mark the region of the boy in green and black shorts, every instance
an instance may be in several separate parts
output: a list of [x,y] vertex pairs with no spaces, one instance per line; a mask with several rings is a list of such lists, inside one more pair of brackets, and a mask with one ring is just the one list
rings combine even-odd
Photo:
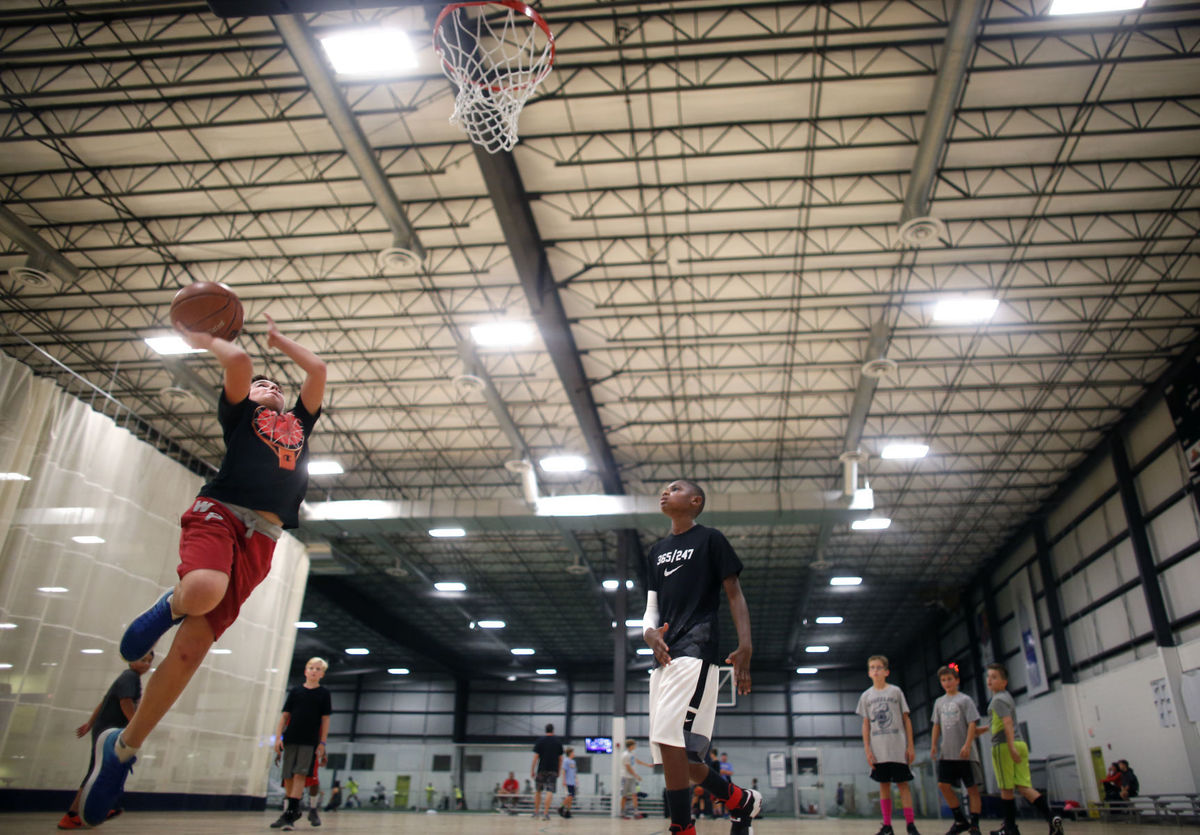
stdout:
[[1015,792],[1019,792],[1048,822],[1050,835],[1063,835],[1062,818],[1052,815],[1046,797],[1032,788],[1027,743],[1022,739],[1017,721],[1015,699],[1007,692],[1008,676],[1007,669],[1001,663],[988,664],[987,685],[993,695],[988,707],[990,727],[980,732],[992,732],[992,761],[1001,795],[1004,812],[1003,827],[989,835],[1020,835],[1016,823],[1016,809]]

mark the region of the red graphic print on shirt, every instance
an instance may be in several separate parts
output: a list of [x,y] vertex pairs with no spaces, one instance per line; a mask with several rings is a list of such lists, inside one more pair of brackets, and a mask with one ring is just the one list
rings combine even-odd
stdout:
[[281,414],[259,405],[256,410],[253,422],[254,431],[259,438],[276,452],[281,469],[295,470],[298,455],[304,444],[303,426],[297,417],[289,412]]

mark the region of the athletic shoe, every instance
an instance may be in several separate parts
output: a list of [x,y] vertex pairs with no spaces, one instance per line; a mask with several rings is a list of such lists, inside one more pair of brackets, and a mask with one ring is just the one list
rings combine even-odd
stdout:
[[951,827],[947,832],[946,835],[958,835],[958,833],[966,832],[971,828],[969,822],[955,820]]
[[58,830],[67,830],[83,828],[83,823],[77,814],[69,811],[64,813],[57,825]]
[[685,827],[681,827],[676,824],[671,824],[667,831],[673,835],[696,835],[695,823],[694,821]]
[[173,593],[173,589],[166,592],[148,609],[131,622],[121,639],[119,650],[123,659],[131,663],[140,659],[150,651],[158,640],[173,626],[182,622],[183,618],[173,619],[169,599]]
[[1050,835],[1063,835],[1064,830],[1062,818],[1058,816],[1054,816],[1050,823],[1049,831]]
[[322,823],[318,812],[316,808],[310,808],[308,814],[309,823],[314,827],[319,827]]
[[[894,835],[894,831],[892,825],[888,824],[884,824],[881,828],[876,835]],[[992,835],[996,835],[993,832]]]
[[1001,829],[989,833],[989,835],[1020,835],[1019,829],[1016,826],[1010,827],[1006,825],[1001,827]]
[[133,757],[122,763],[116,754],[115,747],[121,732],[121,728],[111,728],[102,732],[97,738],[95,745],[95,763],[84,784],[80,797],[80,817],[85,826],[92,827],[102,825],[121,798],[126,780],[137,758]]
[[731,823],[730,835],[752,835],[753,831],[752,820],[760,815],[762,808],[762,794],[754,789],[740,789],[741,796],[736,806],[729,806],[729,815]]
[[968,831],[968,835],[981,835],[980,828],[976,825],[971,825]]
[[271,824],[269,828],[276,829],[282,829],[286,828],[290,830],[293,829],[291,817],[286,810],[285,810],[276,821]]
[[910,835],[920,835],[915,823],[906,823],[906,832]]

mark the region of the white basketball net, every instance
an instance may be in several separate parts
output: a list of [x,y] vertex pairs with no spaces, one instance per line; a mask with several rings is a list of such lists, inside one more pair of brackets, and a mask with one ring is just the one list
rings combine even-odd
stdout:
[[517,123],[523,106],[553,65],[553,41],[546,31],[517,9],[499,3],[469,3],[480,7],[484,13],[469,18],[466,7],[447,12],[434,33],[434,45],[442,60],[443,73],[458,87],[454,111],[449,121],[462,127],[471,139],[491,153],[511,150],[518,140]]

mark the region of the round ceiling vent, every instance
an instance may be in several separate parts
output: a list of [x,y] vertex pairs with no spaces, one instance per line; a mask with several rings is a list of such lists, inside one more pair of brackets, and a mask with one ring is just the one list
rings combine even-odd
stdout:
[[158,393],[160,398],[171,407],[182,407],[187,405],[195,397],[190,390],[177,385],[171,385],[161,389]]
[[532,465],[528,460],[522,459],[511,459],[504,462],[505,468],[509,471],[516,474],[522,474],[530,470]]
[[898,369],[898,363],[894,360],[884,357],[871,360],[863,364],[861,371],[864,376],[877,379],[895,374]]
[[949,238],[947,227],[940,219],[930,216],[923,216],[910,219],[901,225],[899,229],[899,238],[902,243],[911,247],[917,247],[937,245]]
[[21,283],[33,289],[53,289],[58,286],[58,282],[52,274],[32,266],[27,265],[10,268],[9,275]]
[[396,565],[385,568],[385,573],[389,576],[396,578],[404,578],[409,576],[409,572],[404,568],[398,565]]
[[381,250],[377,258],[380,269],[386,273],[404,273],[409,274],[421,272],[423,265],[421,260],[417,253],[410,249],[402,247],[389,247]]
[[589,569],[585,566],[577,562],[565,566],[565,570],[568,574],[577,575],[583,575],[589,573]]
[[484,382],[482,378],[472,374],[461,374],[456,376],[452,379],[452,383],[459,396],[464,398],[470,396],[483,390],[484,386]]

